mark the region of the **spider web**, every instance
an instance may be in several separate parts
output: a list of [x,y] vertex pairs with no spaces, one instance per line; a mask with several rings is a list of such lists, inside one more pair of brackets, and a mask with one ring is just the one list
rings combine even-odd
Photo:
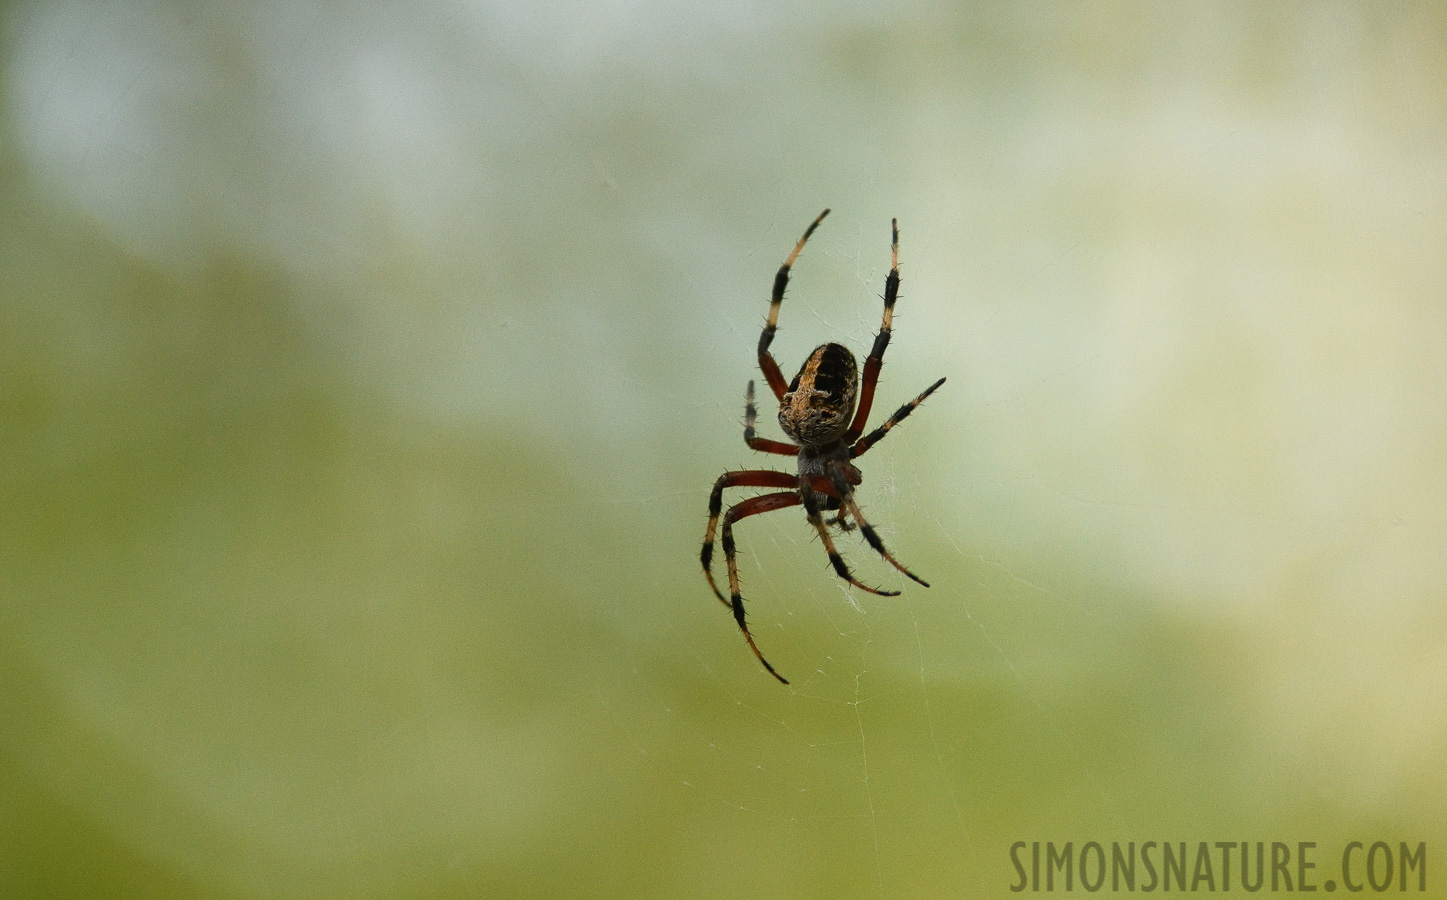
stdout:
[[[783,665],[768,648],[777,644],[815,664],[812,671],[788,671],[792,704],[759,706],[719,680],[720,687],[738,706],[781,730],[782,746],[806,757],[828,757],[836,768],[844,751],[851,755],[853,784],[827,785],[808,778],[798,782],[769,762],[754,761],[752,781],[777,789],[781,795],[821,793],[837,802],[849,795],[858,809],[836,816],[863,828],[861,858],[869,859],[874,892],[888,896],[899,877],[890,858],[897,855],[898,799],[878,786],[880,757],[871,764],[871,744],[897,755],[900,738],[888,722],[902,716],[919,732],[906,744],[947,823],[946,853],[963,861],[977,858],[979,841],[955,785],[968,745],[939,725],[954,718],[955,681],[967,670],[988,670],[1021,693],[1039,723],[1050,718],[1016,664],[1017,653],[992,636],[987,616],[973,610],[1024,596],[1033,603],[1072,608],[1076,604],[1013,567],[1006,554],[963,549],[947,511],[927,507],[965,502],[970,491],[950,491],[946,474],[921,471],[918,443],[908,433],[934,426],[956,434],[969,412],[939,402],[937,394],[859,463],[866,476],[858,498],[888,548],[921,572],[900,545],[908,541],[899,524],[900,515],[932,532],[918,538],[944,546],[943,565],[957,572],[965,559],[992,575],[953,585],[930,573],[934,585],[929,591],[907,581],[879,558],[855,532],[834,536],[858,578],[903,592],[899,598],[870,596],[837,579],[824,562],[822,549],[799,515],[773,514],[751,518],[736,527],[741,575],[755,636],[777,667]],[[835,340],[864,352],[878,327],[879,295],[887,265],[887,242],[869,255],[864,248],[864,228],[856,224],[852,236],[817,234],[805,252],[820,258],[796,265],[774,350],[786,370],[809,349],[786,337],[804,331],[806,345]],[[926,383],[940,368],[949,371],[960,350],[939,354],[926,372],[906,356],[924,342],[908,329],[927,313],[912,306],[907,224],[901,250],[904,284],[871,425],[918,392],[903,381]],[[954,624],[942,659],[927,654],[918,608],[925,603]],[[763,813],[760,802],[690,779],[684,783],[719,805],[748,816]],[[820,299],[827,289],[807,284],[824,269],[841,267],[853,276],[845,298]],[[816,814],[802,801],[773,812],[776,826],[808,829]],[[1096,782],[1089,760],[1058,735],[1054,741],[1085,784]],[[798,720],[800,706],[834,710],[822,734]],[[938,713],[930,690],[943,682],[948,712]],[[761,404],[760,433],[772,437],[771,418],[768,402]],[[824,636],[800,633],[816,623],[833,630]],[[1049,377],[1026,390],[1049,390]],[[871,255],[883,265],[864,262]]]
[[[941,373],[951,382],[865,459],[860,500],[888,547],[936,586],[927,591],[902,581],[856,538],[839,542],[856,575],[905,589],[900,599],[862,595],[833,579],[809,530],[788,514],[757,517],[739,526],[744,592],[760,648],[793,682],[788,701],[762,700],[721,679],[720,692],[774,729],[766,754],[749,738],[708,741],[727,777],[689,777],[688,788],[739,814],[732,825],[789,835],[801,845],[829,830],[860,881],[830,887],[846,895],[901,895],[948,883],[947,895],[1011,881],[1005,850],[1010,841],[1169,834],[1191,840],[1214,829],[1333,831],[1374,805],[1361,792],[1422,770],[1369,742],[1321,736],[1330,702],[1316,694],[1296,652],[1298,615],[1318,601],[1345,610],[1339,587],[1287,574],[1313,555],[1296,527],[1320,536],[1359,533],[1361,508],[1325,501],[1364,459],[1347,450],[1324,483],[1297,477],[1312,452],[1293,412],[1322,401],[1292,370],[1318,366],[1299,355],[1294,334],[1324,336],[1280,266],[1325,266],[1365,290],[1373,262],[1327,261],[1272,243],[1266,226],[1278,178],[1325,197],[1360,108],[1310,96],[1320,60],[1335,57],[1354,22],[1320,21],[1318,38],[1296,57],[1301,108],[1283,120],[1239,118],[1210,94],[1123,124],[1073,120],[1062,137],[1005,151],[1050,169],[1075,152],[1082,170],[1111,171],[1129,196],[1127,220],[1105,205],[1060,232],[1043,235],[995,281],[957,277],[995,272],[978,254],[973,270],[931,278],[928,227],[901,213],[904,288],[878,400],[881,417]],[[862,351],[873,336],[886,257],[882,223],[840,217],[837,208],[795,266],[774,350],[786,370],[816,343],[833,339]],[[1323,816],[1303,815],[1290,797],[1332,771],[1356,785]],[[765,272],[813,207],[775,218],[745,257]],[[1275,714],[1319,735],[1322,757],[1268,722]],[[1389,817],[1429,831],[1418,805],[1397,794]],[[755,325],[725,317],[732,344],[750,355]],[[1314,772],[1280,788],[1273,773],[1290,758]],[[955,860],[969,875],[922,877],[916,867]],[[1410,663],[1392,677],[1416,699],[1423,674]],[[1370,773],[1344,774],[1349,746],[1373,759]],[[1350,644],[1350,627],[1304,640],[1316,646]],[[1221,197],[1252,211],[1241,223],[1222,221]],[[1417,560],[1408,593],[1422,599],[1429,579]],[[1249,798],[1269,794],[1275,817],[1264,824]],[[1284,603],[1296,611],[1267,627],[1258,617]],[[1204,239],[1191,218],[1202,216],[1224,230]],[[1440,195],[1440,177],[1401,174]],[[871,174],[860,194],[889,193]],[[702,410],[734,421],[730,403]],[[1352,679],[1347,665],[1328,676],[1336,685]],[[1365,199],[1332,196],[1343,212]],[[1234,44],[1229,28],[1214,35],[1221,49]],[[1228,162],[1245,154],[1253,161],[1245,172]],[[1306,157],[1323,180],[1295,168]],[[1294,714],[1286,697],[1311,698]],[[1369,370],[1371,350],[1351,352]],[[1435,740],[1414,729],[1417,748]]]

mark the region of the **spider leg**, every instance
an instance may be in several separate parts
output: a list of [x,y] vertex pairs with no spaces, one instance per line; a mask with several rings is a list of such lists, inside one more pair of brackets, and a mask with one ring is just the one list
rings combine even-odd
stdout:
[[780,307],[788,281],[791,268],[808,239],[831,210],[825,209],[808,227],[776,274],[768,317],[758,344],[758,360],[760,368],[776,398],[781,400],[787,389],[787,382],[769,348],[775,334]]
[[722,507],[722,495],[725,487],[753,487],[796,488],[797,476],[789,473],[764,470],[745,470],[725,473],[716,481],[709,500],[709,518],[700,556],[702,566],[709,584],[718,599],[727,607],[731,604],[720,591],[711,572],[711,564],[716,530]]
[[[815,489],[809,476],[802,475],[798,477],[798,492],[805,507],[809,522],[815,527],[828,554],[831,563],[837,575],[852,585],[870,593],[882,596],[897,596],[901,592],[875,588],[858,581],[853,576],[837,550],[821,516]],[[862,523],[856,511],[855,518]]]
[[750,380],[747,387],[746,400],[744,440],[749,447],[757,451],[782,455],[797,456],[800,449],[798,446],[758,437],[755,432],[755,426],[757,414],[754,397],[754,382]]
[[918,577],[896,560],[885,547],[882,541],[865,517],[855,499],[852,488],[845,479],[841,463],[830,463],[829,470],[834,487],[841,497],[841,503],[853,516],[866,540],[871,547],[901,572],[924,587],[930,587],[929,583]]
[[851,447],[850,454],[851,458],[861,456],[874,444],[885,436],[891,429],[905,418],[931,394],[946,381],[942,377],[913,400],[905,404],[880,426],[866,436],[859,440]]
[[789,684],[788,680],[778,673],[761,653],[747,625],[741,593],[732,528],[735,522],[746,517],[795,505],[801,502],[799,492],[790,490],[753,497],[731,506],[723,518],[722,539],[727,568],[730,590],[730,600],[727,604],[732,610],[735,619],[751,649],[766,670],[782,683]]
[[893,310],[897,299],[900,279],[898,268],[898,221],[892,218],[891,268],[886,279],[882,324],[866,361],[860,387],[858,405],[855,417],[843,439],[847,443],[852,443],[863,432],[869,416],[877,383],[882,365],[882,358],[891,338]]

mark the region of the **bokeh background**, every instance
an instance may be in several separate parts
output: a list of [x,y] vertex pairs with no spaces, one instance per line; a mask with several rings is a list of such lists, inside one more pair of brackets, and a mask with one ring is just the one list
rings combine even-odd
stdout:
[[[1320,885],[1347,840],[1426,841],[1435,883],[1447,803],[1447,9],[1440,4],[904,3],[381,3],[24,0],[0,6],[0,891],[6,897],[1009,897],[1012,841],[1317,841]],[[851,535],[841,545],[863,578],[905,591],[896,599],[844,591],[797,509],[740,525],[744,587],[758,641],[792,686],[763,673],[697,571],[708,489],[720,471],[766,463],[741,443],[742,400],[774,270],[822,207],[835,209],[799,261],[774,348],[789,371],[824,340],[866,351],[877,327],[891,216],[900,218],[904,287],[877,407],[885,414],[942,375],[949,383],[864,460],[863,503],[892,549],[934,586],[907,583]]]

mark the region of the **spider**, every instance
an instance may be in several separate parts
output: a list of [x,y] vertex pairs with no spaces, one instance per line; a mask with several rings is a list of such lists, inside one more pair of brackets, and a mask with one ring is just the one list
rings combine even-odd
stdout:
[[[880,596],[896,596],[901,592],[875,588],[856,580],[835,547],[827,524],[848,532],[858,528],[871,547],[903,574],[925,587],[930,586],[891,556],[857,504],[853,488],[863,483],[861,471],[852,464],[946,381],[941,378],[863,438],[885,352],[890,340],[893,311],[899,288],[897,220],[892,220],[891,267],[886,280],[882,324],[864,366],[861,384],[855,357],[848,348],[833,342],[814,348],[793,380],[786,384],[778,364],[769,351],[791,268],[811,235],[831,210],[825,209],[808,227],[775,276],[769,312],[757,348],[759,368],[781,407],[777,418],[782,429],[796,444],[785,443],[756,436],[754,382],[747,383],[744,438],[751,450],[797,457],[797,473],[757,469],[726,472],[715,481],[709,501],[709,518],[700,556],[704,572],[715,595],[731,611],[750,648],[768,672],[782,683],[789,683],[762,655],[746,623],[736,560],[733,525],[746,517],[802,504],[809,522],[817,531],[836,574],[855,587]],[[722,541],[731,595],[726,600],[714,580],[711,564],[724,489],[733,487],[763,487],[784,489],[743,500],[722,513]],[[836,512],[826,524],[821,511]]]

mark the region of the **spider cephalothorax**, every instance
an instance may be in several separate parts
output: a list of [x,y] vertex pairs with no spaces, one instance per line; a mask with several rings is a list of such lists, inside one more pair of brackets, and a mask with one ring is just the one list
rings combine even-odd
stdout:
[[[892,221],[891,268],[886,280],[882,325],[866,360],[861,382],[854,354],[840,344],[830,343],[817,347],[788,385],[769,349],[777,328],[778,315],[792,266],[811,234],[830,211],[826,208],[807,229],[776,274],[768,317],[758,344],[758,365],[780,405],[778,419],[782,429],[797,445],[757,437],[753,381],[747,385],[744,439],[756,451],[797,457],[797,474],[767,470],[725,472],[716,482],[710,497],[709,519],[700,558],[708,581],[718,599],[730,608],[751,649],[767,670],[783,683],[788,683],[762,656],[748,628],[741,596],[732,528],[738,519],[802,503],[810,524],[816,529],[837,574],[855,587],[889,597],[900,593],[871,587],[856,580],[835,548],[828,525],[847,531],[858,528],[870,546],[902,573],[924,586],[929,586],[894,559],[863,515],[852,490],[862,482],[862,473],[852,464],[945,381],[943,377],[867,435],[861,436],[868,419],[884,353],[890,340],[893,310],[898,294],[898,226]],[[715,582],[711,570],[713,546],[721,514],[723,520],[721,536],[728,572],[730,595],[726,600]],[[769,487],[785,489],[744,500],[722,512],[722,492],[728,487]],[[826,523],[821,513],[826,510],[838,513]]]

